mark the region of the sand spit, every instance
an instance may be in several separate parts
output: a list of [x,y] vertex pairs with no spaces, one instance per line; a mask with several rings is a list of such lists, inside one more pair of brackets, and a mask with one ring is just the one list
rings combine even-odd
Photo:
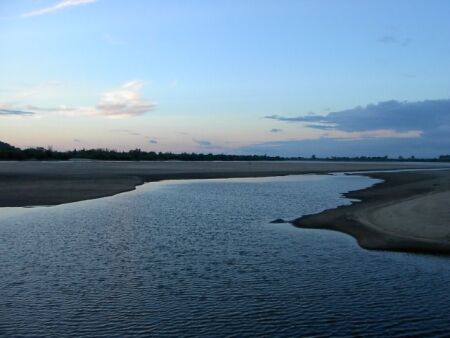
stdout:
[[421,252],[437,254],[450,254],[450,170],[433,170],[429,171],[378,173],[367,174],[372,177],[384,180],[384,182],[364,190],[351,192],[345,195],[350,198],[355,198],[363,201],[350,205],[328,210],[318,214],[305,216],[291,222],[296,226],[304,228],[320,228],[340,231],[355,237],[362,248],[371,249],[416,252]]

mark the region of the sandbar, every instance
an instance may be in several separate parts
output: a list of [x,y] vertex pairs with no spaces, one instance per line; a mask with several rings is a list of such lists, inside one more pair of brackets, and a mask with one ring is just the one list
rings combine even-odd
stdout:
[[384,181],[367,189],[346,193],[345,197],[361,200],[349,206],[343,206],[312,215],[306,215],[291,222],[298,227],[335,230],[346,233],[356,238],[360,246],[367,249],[430,253],[435,254],[450,254],[450,170],[431,170],[366,174],[373,177]]

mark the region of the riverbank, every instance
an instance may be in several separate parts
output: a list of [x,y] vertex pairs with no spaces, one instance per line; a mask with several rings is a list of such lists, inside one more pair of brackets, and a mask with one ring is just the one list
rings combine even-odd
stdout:
[[439,254],[450,254],[450,170],[435,170],[431,171],[376,173],[365,174],[385,181],[364,190],[356,191],[345,194],[347,198],[362,200],[349,206],[344,206],[329,210],[313,215],[307,215],[291,222],[297,227],[335,230],[346,233],[356,238],[360,246],[368,249],[432,253]]
[[0,207],[12,207],[50,205],[54,205],[108,196],[135,189],[138,185],[148,182],[172,179],[194,179],[279,176],[293,174],[318,173],[325,173],[341,171],[376,170],[382,170],[408,168],[424,168],[435,167],[443,164],[429,163],[357,162],[210,162],[190,162],[162,161],[142,162],[84,161],[44,162],[30,161],[18,162],[0,162]]

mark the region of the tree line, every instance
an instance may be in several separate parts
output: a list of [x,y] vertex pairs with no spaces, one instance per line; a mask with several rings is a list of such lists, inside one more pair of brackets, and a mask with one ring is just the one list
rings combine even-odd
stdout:
[[55,150],[50,147],[46,148],[41,147],[21,149],[0,141],[0,160],[74,160],[78,159],[99,160],[126,161],[155,161],[159,160],[200,161],[279,161],[285,159],[278,156],[254,155],[241,155],[190,153],[181,153],[144,151],[140,149],[136,149],[128,151],[119,151],[107,149],[85,149],[65,151],[59,151]]
[[107,149],[84,149],[65,151],[59,151],[55,150],[50,147],[46,148],[40,147],[21,149],[0,141],[0,160],[84,160],[135,161],[165,161],[169,160],[188,161],[275,161],[302,160],[319,161],[323,160],[334,161],[410,161],[421,162],[425,161],[438,162],[450,162],[450,155],[442,155],[436,158],[428,158],[404,157],[400,156],[396,158],[385,156],[369,156],[347,157],[318,157],[314,155],[310,157],[286,157],[262,155],[244,155],[189,153],[182,153],[143,151],[140,149],[136,149],[128,151],[119,151]]

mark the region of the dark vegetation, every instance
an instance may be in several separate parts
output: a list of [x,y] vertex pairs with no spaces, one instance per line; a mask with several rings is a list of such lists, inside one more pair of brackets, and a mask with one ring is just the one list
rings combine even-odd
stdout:
[[202,161],[265,161],[282,160],[285,158],[278,157],[251,155],[236,155],[214,154],[179,153],[179,154],[168,152],[148,152],[137,149],[131,150],[126,152],[106,149],[86,149],[66,151],[57,151],[50,148],[41,148],[43,147],[21,149],[0,141],[0,160],[58,160],[81,159],[102,160],[125,161],[138,161],[167,160]]
[[101,160],[126,161],[144,161],[167,160],[196,161],[275,161],[298,160],[309,160],[354,161],[414,161],[419,162],[423,161],[442,162],[450,162],[450,155],[443,155],[437,158],[415,158],[414,156],[408,157],[389,158],[388,156],[378,157],[361,156],[357,157],[335,157],[319,158],[314,155],[310,157],[285,157],[261,155],[244,155],[210,154],[158,152],[147,152],[139,149],[131,150],[126,152],[106,149],[86,149],[66,151],[55,151],[51,147],[45,148],[40,147],[34,148],[21,149],[0,141],[0,160],[63,160],[78,159]]

